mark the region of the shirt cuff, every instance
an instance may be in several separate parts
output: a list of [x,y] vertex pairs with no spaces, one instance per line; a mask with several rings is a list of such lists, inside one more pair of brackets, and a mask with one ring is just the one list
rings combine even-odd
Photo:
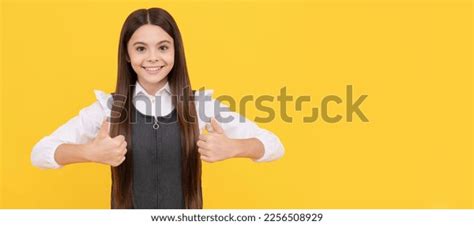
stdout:
[[63,144],[64,143],[55,143],[51,145],[51,148],[45,149],[43,150],[46,157],[45,156],[47,167],[47,168],[56,169],[62,168],[63,166],[57,163],[55,159],[55,153],[59,145]]
[[270,140],[268,139],[270,138],[263,135],[254,137],[261,141],[264,147],[264,152],[263,156],[258,159],[253,159],[254,162],[267,162],[272,161],[278,159],[282,157],[284,153],[284,150],[282,144],[278,141],[280,140]]

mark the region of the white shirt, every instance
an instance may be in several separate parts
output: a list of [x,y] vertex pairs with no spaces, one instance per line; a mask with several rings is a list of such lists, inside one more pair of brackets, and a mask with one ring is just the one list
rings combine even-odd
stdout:
[[[102,91],[94,90],[97,100],[91,105],[80,110],[79,114],[71,119],[53,132],[52,134],[41,139],[34,147],[31,154],[31,161],[34,166],[42,168],[61,168],[62,166],[57,163],[54,158],[55,151],[59,145],[64,143],[75,144],[82,144],[87,143],[93,140],[98,132],[104,119],[111,114],[111,110],[110,105],[112,96]],[[264,155],[254,162],[262,162],[273,161],[283,156],[284,152],[284,148],[277,136],[267,130],[260,128],[256,124],[237,113],[230,111],[228,107],[212,98],[212,90],[195,91],[195,97],[206,97],[210,101],[201,101],[195,100],[196,111],[198,115],[198,126],[201,133],[209,121],[204,121],[206,118],[215,117],[227,118],[230,122],[217,119],[220,125],[223,129],[226,136],[233,139],[256,138],[262,142],[264,146]],[[174,108],[170,88],[168,83],[153,96],[149,95],[137,81],[133,97],[133,104],[138,111],[143,114],[153,116],[161,116],[168,115]],[[144,97],[149,98],[150,107],[146,107]],[[216,112],[217,106],[227,111],[222,112]]]

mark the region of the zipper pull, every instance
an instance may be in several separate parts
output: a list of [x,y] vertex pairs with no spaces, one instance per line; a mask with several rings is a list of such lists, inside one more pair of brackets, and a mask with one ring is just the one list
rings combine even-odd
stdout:
[[155,119],[153,126],[153,130],[154,128],[155,130],[159,128],[158,120],[156,116]]

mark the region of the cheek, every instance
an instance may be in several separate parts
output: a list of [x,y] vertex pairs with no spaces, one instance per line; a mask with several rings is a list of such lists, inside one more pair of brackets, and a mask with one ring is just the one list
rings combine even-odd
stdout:
[[142,57],[135,55],[131,54],[133,55],[130,55],[130,63],[134,69],[137,68],[141,67],[141,65],[143,61]]
[[163,57],[167,64],[171,67],[173,67],[174,63],[174,53],[170,53],[172,54],[168,54]]
[[141,63],[136,61],[131,61],[132,69],[133,67],[134,71],[138,73],[138,71],[141,67]]
[[141,63],[142,57],[144,57],[139,54],[133,51],[133,49],[128,49],[127,51],[129,58],[131,64],[133,65],[139,63]]

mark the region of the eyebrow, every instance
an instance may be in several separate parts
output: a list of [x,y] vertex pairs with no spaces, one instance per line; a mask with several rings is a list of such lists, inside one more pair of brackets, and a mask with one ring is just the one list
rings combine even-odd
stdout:
[[[167,42],[166,43],[172,44],[171,43],[171,42],[167,40],[163,40],[157,43],[157,45]],[[139,44],[146,45],[148,45],[146,43],[142,42],[136,42],[132,45],[134,46]]]

